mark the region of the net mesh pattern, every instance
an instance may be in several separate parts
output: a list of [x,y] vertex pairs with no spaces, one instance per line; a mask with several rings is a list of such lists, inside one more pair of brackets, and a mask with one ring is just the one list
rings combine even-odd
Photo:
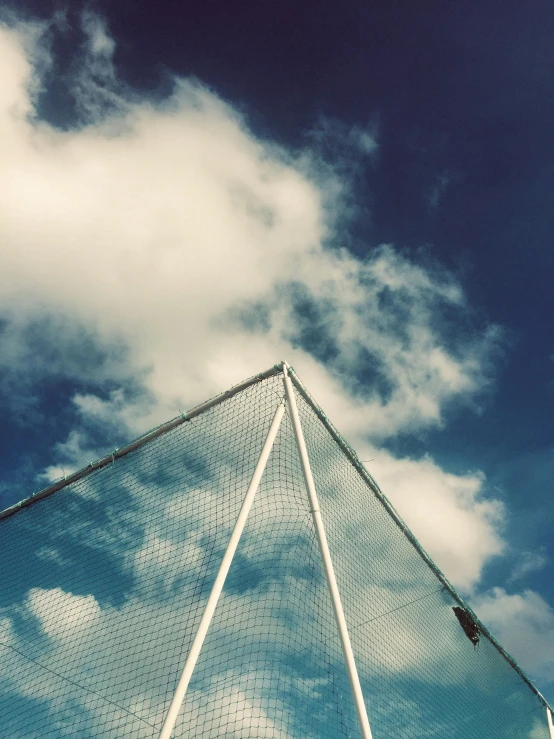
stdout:
[[[282,378],[275,376],[258,383],[103,468],[0,521],[0,735],[16,739],[51,739],[69,736],[79,739],[153,738],[158,736],[245,494],[283,390]],[[485,637],[475,649],[452,612],[455,601],[405,536],[308,404],[297,394],[298,406],[374,739],[429,737],[549,739],[543,704]],[[360,733],[308,503],[290,418],[286,411],[174,730],[174,737],[277,739],[359,737]]]

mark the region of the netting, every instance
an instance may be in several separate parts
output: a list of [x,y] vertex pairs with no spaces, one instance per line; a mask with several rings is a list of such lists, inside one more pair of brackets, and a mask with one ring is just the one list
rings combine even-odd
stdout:
[[[159,733],[277,405],[283,398],[283,380],[277,374],[255,384],[74,483],[0,520],[0,734],[15,739],[48,739],[69,736],[79,739],[155,738]],[[543,702],[484,635],[475,649],[452,610],[457,602],[414,547],[308,403],[297,394],[298,406],[374,739],[426,737],[549,739]],[[360,737],[360,733],[311,516],[288,410],[283,420],[174,730],[174,737],[269,739]]]

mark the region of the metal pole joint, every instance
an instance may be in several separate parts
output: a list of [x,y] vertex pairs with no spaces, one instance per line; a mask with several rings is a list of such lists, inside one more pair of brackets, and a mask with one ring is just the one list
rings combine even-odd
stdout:
[[336,621],[352,691],[362,738],[367,739],[372,739],[370,726],[347,626],[324,527],[306,446],[291,380],[289,374],[289,367],[285,361],[283,367],[283,379],[294,432],[309,500],[311,513],[318,542]]

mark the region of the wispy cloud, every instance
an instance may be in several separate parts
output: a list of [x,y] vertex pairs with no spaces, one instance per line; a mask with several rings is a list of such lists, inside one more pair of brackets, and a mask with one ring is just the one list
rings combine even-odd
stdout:
[[426,197],[430,211],[436,211],[441,202],[448,187],[454,178],[451,172],[446,170],[436,176],[434,184],[430,189]]
[[514,567],[510,576],[508,582],[512,583],[516,581],[524,578],[531,573],[539,571],[547,565],[548,561],[544,548],[534,552],[525,551],[518,555],[518,561]]

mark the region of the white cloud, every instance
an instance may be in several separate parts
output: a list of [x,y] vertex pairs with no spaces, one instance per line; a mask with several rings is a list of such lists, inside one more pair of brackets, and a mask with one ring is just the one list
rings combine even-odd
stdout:
[[[158,419],[173,413],[177,405],[191,405],[286,355],[300,368],[319,372],[345,405],[341,415],[357,414],[376,435],[441,423],[444,403],[482,388],[482,359],[496,341],[494,336],[475,337],[449,351],[435,325],[442,306],[464,310],[464,296],[452,280],[418,267],[387,246],[375,251],[363,262],[323,243],[337,238],[325,207],[325,189],[338,183],[327,168],[327,177],[314,182],[306,173],[311,167],[309,151],[296,161],[285,151],[253,137],[237,113],[196,82],[177,80],[173,97],[159,106],[125,100],[124,111],[79,129],[63,132],[13,114],[13,100],[28,114],[33,108],[25,90],[40,83],[13,31],[3,30],[1,47],[7,49],[3,71],[10,78],[0,102],[5,146],[0,182],[5,195],[0,209],[5,247],[1,258],[0,311],[19,328],[40,317],[60,321],[56,339],[62,347],[73,326],[88,330],[101,347],[118,343],[128,348],[119,374],[139,378],[153,403],[141,403],[132,431],[144,430],[149,410]],[[326,365],[343,379],[339,382],[303,349],[299,330],[302,307],[291,308],[293,282],[321,316],[321,328],[333,346]],[[368,352],[373,366],[392,383],[391,398],[357,398],[350,408],[343,388],[353,381],[352,370]],[[114,50],[97,18],[85,16],[89,57],[106,60]],[[265,316],[263,330],[246,325],[257,310]],[[112,364],[98,373],[97,380],[118,374]],[[111,68],[101,89],[111,89]],[[109,408],[120,412],[112,396]],[[87,373],[84,369],[72,368],[74,375]]]
[[[48,465],[40,475],[41,479],[52,482],[68,476],[83,466],[83,461],[88,461],[89,464],[99,456],[97,452],[88,445],[88,440],[83,432],[73,429],[64,442],[60,442],[55,445],[55,451],[56,457],[60,460],[60,464]],[[95,398],[93,405],[102,403],[99,399]],[[94,412],[91,412],[91,416],[94,416]]]
[[93,595],[79,596],[64,592],[61,588],[51,589],[32,588],[28,593],[27,604],[29,611],[38,619],[45,634],[52,639],[71,639],[82,634],[100,614],[100,608]]
[[[192,699],[187,704],[187,728],[197,726],[208,727],[208,736],[213,737],[225,736],[231,739],[258,739],[274,739],[291,739],[291,734],[281,725],[279,710],[274,713],[278,715],[271,716],[256,703],[252,701],[252,696],[246,693],[236,685],[213,691],[208,706],[193,694]],[[220,708],[233,705],[234,709],[231,713]],[[241,676],[241,682],[247,681],[247,676]],[[274,703],[274,709],[280,704],[277,699]],[[310,733],[305,735],[309,739]]]
[[[0,315],[7,324],[3,364],[30,367],[28,381],[47,375],[95,384],[95,390],[75,393],[78,426],[57,450],[58,460],[46,472],[51,480],[62,468],[84,465],[88,449],[87,425],[120,423],[132,436],[285,357],[292,363],[341,430],[358,445],[444,423],[444,412],[452,401],[466,401],[488,386],[488,364],[499,340],[499,330],[491,326],[479,333],[456,330],[457,322],[469,310],[462,289],[448,273],[416,263],[389,245],[377,247],[361,260],[340,247],[339,215],[331,206],[331,195],[349,192],[349,184],[309,149],[297,155],[255,136],[238,112],[197,81],[177,79],[172,97],[156,105],[130,94],[118,80],[112,62],[114,43],[96,16],[84,15],[83,26],[88,39],[81,66],[73,74],[73,91],[83,125],[64,131],[54,129],[32,114],[42,75],[32,59],[49,57],[34,28],[0,29],[0,214],[2,246],[0,253]],[[398,460],[381,453],[376,471],[379,481],[447,574],[467,589],[476,584],[485,561],[502,551],[500,504],[482,498],[482,476],[448,476],[429,460]],[[55,338],[57,358],[41,363],[28,328],[39,324]],[[366,129],[351,129],[346,138],[367,156],[375,152],[375,140]],[[106,359],[91,363],[92,350],[79,351],[78,340],[84,336]],[[115,383],[135,391],[105,389],[104,383]],[[17,361],[35,355],[32,363]]]
[[88,40],[88,44],[85,48],[93,59],[106,59],[108,63],[112,64],[112,59],[115,49],[115,42],[108,34],[104,24],[99,16],[90,12],[85,12],[82,16],[82,27]]
[[484,478],[481,472],[463,476],[446,473],[429,456],[417,461],[407,459],[399,460],[378,451],[371,451],[375,458],[370,467],[381,487],[387,494],[407,524],[420,540],[438,565],[456,585],[465,591],[471,591],[479,582],[483,563],[503,553],[505,546],[501,533],[505,515],[504,507],[500,501],[488,498],[483,495]]
[[506,649],[518,661],[522,668],[538,679],[551,682],[554,674],[554,609],[535,591],[527,589],[520,593],[508,594],[504,588],[497,587],[472,599],[472,606],[479,617]]
[[0,641],[2,645],[7,645],[11,646],[15,641],[15,636],[13,632],[13,627],[12,622],[10,618],[3,616],[5,617],[0,618]]

